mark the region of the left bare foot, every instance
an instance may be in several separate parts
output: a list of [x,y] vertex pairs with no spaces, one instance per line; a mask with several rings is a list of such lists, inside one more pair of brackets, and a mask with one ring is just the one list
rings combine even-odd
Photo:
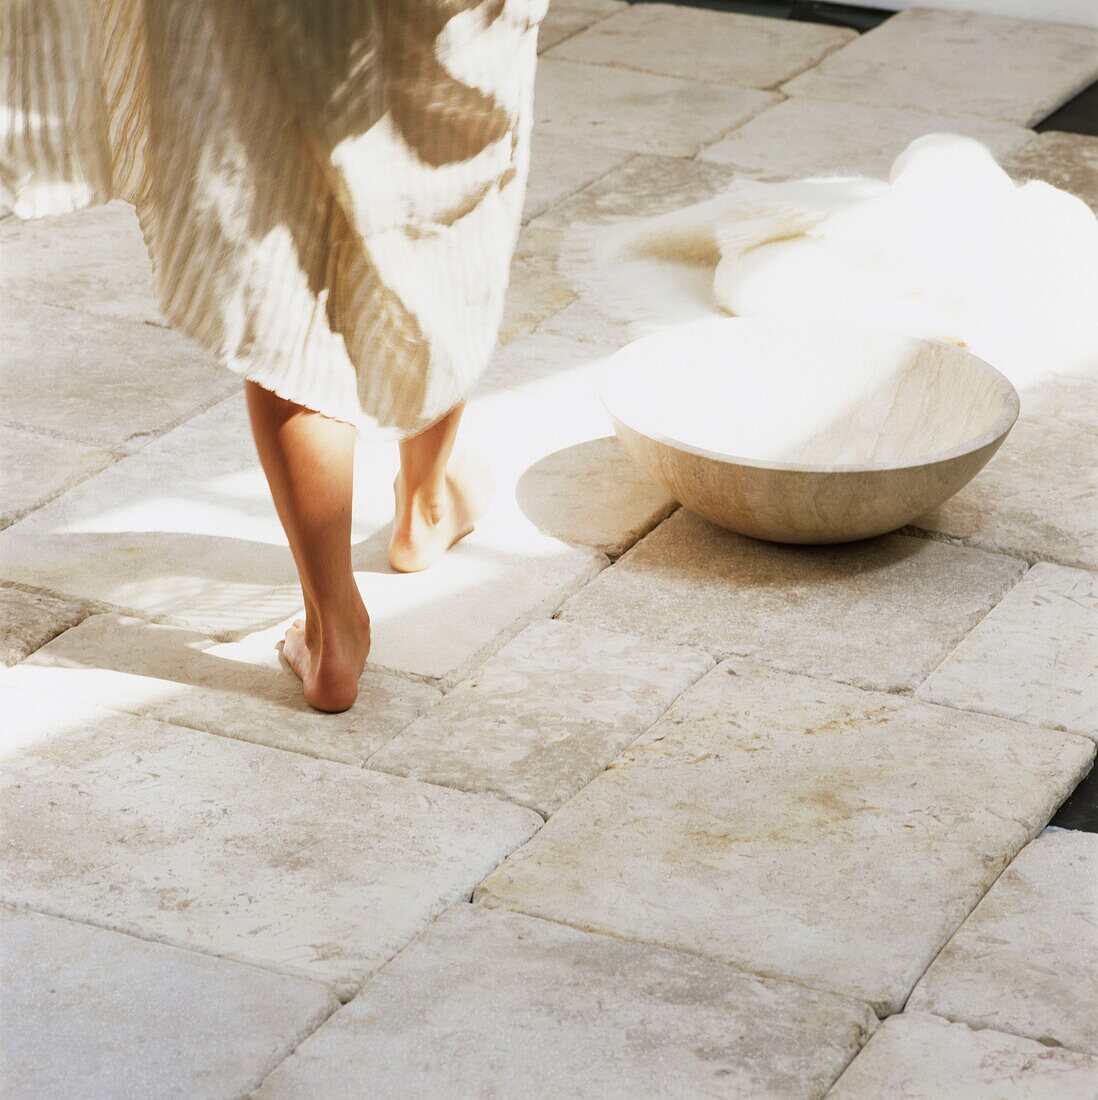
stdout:
[[397,572],[418,572],[430,567],[451,547],[474,530],[475,523],[486,511],[487,477],[472,464],[454,464],[453,469],[447,473],[443,492],[430,500],[418,498],[405,490],[401,475],[394,484],[396,514],[389,549],[389,562]]
[[348,710],[357,698],[359,681],[370,649],[370,619],[365,607],[360,604],[359,608],[352,608],[348,614],[340,615],[336,621],[324,620],[313,631],[311,623],[301,620],[295,621],[286,633],[282,654],[287,663],[302,681],[305,700],[317,710],[333,713]]

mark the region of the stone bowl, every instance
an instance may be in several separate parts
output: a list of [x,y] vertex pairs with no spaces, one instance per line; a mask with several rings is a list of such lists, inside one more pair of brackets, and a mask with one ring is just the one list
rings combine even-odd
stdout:
[[961,489],[994,454],[1018,417],[1019,397],[1010,382],[989,365],[960,347],[883,330],[852,328],[803,319],[709,318],[670,328],[631,343],[609,358],[600,377],[600,393],[619,437],[635,461],[676,500],[716,524],[747,536],[785,543],[820,544],[857,540],[895,530],[936,507]]

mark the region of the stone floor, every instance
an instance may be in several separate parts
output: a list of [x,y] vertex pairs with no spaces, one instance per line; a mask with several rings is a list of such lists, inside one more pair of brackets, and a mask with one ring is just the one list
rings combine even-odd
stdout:
[[358,454],[353,561],[374,621],[375,647],[356,708],[335,718],[311,713],[274,647],[300,602],[288,553],[255,459],[237,382],[163,324],[132,212],[121,204],[28,225],[1,221],[4,362],[0,377],[3,844],[0,877],[0,1091],[10,1097],[388,1097],[393,1096],[1098,1097],[1098,835],[1047,826],[1091,768],[1098,736],[1098,381],[1060,377],[1022,394],[1023,418],[991,465],[954,500],[902,533],[845,548],[793,549],[739,539],[679,510],[625,459],[595,398],[596,364],[625,338],[557,273],[556,252],[570,223],[651,214],[713,195],[737,175],[769,180],[830,171],[880,172],[912,137],[949,128],[984,140],[1016,176],[1047,178],[1098,208],[1098,139],[1028,129],[1098,75],[1098,31],[912,9],[870,32],[618,0],[555,0],[543,31],[531,186],[499,352],[468,410],[465,447],[495,474],[495,507],[477,532],[429,574],[397,577],[384,562],[395,454],[365,439]]

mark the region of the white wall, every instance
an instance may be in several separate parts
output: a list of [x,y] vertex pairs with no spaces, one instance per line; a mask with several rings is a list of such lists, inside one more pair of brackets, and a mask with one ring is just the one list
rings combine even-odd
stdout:
[[923,7],[959,11],[978,11],[987,14],[1073,24],[1094,28],[1098,28],[1098,0],[844,0],[849,3],[893,9],[912,7]]

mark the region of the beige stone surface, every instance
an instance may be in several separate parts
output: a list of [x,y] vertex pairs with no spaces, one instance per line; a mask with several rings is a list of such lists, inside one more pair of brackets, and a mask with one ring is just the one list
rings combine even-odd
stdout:
[[774,87],[818,63],[823,57],[856,37],[856,32],[845,28],[672,5],[646,3],[630,7],[554,47],[547,56],[740,87],[765,89]]
[[312,1095],[328,1098],[409,1095],[438,1097],[507,1096],[691,1097],[819,1097],[877,1022],[864,1005],[783,983],[761,981],[709,961],[507,913],[460,905],[450,910],[273,1074],[257,1095],[265,1100]]
[[40,914],[0,908],[0,1062],[3,1066],[4,1094],[10,1100],[40,1100],[45,1097],[149,1097],[209,1100],[248,1093],[339,1005],[331,993],[318,984]]
[[613,436],[580,443],[549,455],[525,471],[516,488],[516,500],[527,516],[539,529],[566,542],[592,547],[613,559],[620,556],[678,508],[676,502],[642,473]]
[[57,699],[1,688],[5,719],[3,781],[5,847],[0,882],[0,900],[325,982],[345,997],[450,904],[465,897],[506,854],[527,839],[542,821],[531,811],[501,802]]
[[582,5],[564,3],[554,0],[540,25],[538,35],[538,53],[543,53],[563,41],[579,33],[598,21],[607,17],[610,13]]
[[1095,373],[1090,375],[1068,375],[1048,376],[1035,381],[1021,391],[1021,420],[1026,421],[1033,420],[1038,422],[1049,418],[1098,436],[1098,360]]
[[703,159],[730,165],[741,175],[762,180],[777,180],[818,175],[862,175],[887,179],[893,160],[914,140],[926,134],[947,132],[961,134],[983,142],[999,158],[1012,153],[1033,137],[1032,132],[1022,127],[989,119],[943,115],[906,107],[887,107],[793,97],[768,109],[700,153]]
[[915,8],[899,13],[782,87],[786,94],[887,106],[914,107],[945,113],[993,118],[1028,126],[1040,121],[1098,77],[1098,30],[979,14]]
[[66,489],[108,465],[115,457],[110,451],[0,424],[0,528],[5,527]]
[[68,214],[23,222],[13,217],[0,221],[0,293],[13,311],[18,308],[15,300],[59,306],[100,316],[165,326],[153,288],[152,272],[135,213],[129,203],[113,202]]
[[[301,597],[289,552],[251,441],[243,400],[235,395],[0,533],[0,558],[5,578],[95,599],[210,635],[238,638],[267,630],[273,647],[287,621],[300,615]],[[363,438],[357,457],[353,563],[373,620],[372,667],[453,682],[534,618],[550,614],[607,560],[595,551],[571,547],[538,531],[514,502],[514,486],[526,466],[563,445],[605,434],[605,419],[593,396],[583,398],[575,386],[555,384],[549,397],[537,391],[486,397],[467,411],[464,435],[473,448],[470,456],[491,471],[497,485],[491,509],[474,533],[433,569],[414,575],[395,575],[386,560],[397,448]]]
[[[536,334],[548,334],[564,336],[571,340],[590,344],[606,351],[615,351],[624,346],[637,336],[632,325],[608,319],[590,300],[580,298],[541,323],[536,330]],[[683,161],[683,165],[697,162]]]
[[886,1021],[828,1094],[828,1100],[879,1100],[883,1097],[933,1098],[939,1100],[1092,1100],[1098,1097],[1098,1058],[1048,1047],[1027,1039],[990,1030],[975,1030],[919,1012],[903,1013]]
[[991,1028],[1029,1037],[1050,1044],[1098,1055],[1098,926],[1094,920],[1098,901],[1098,834],[1054,829],[1044,832],[1018,855],[938,956],[913,992],[907,1008],[927,1011],[980,1028]]
[[914,521],[915,527],[975,546],[1024,557],[1031,561],[1043,559],[1098,571],[1098,542],[1094,538],[1094,519],[1098,512],[1098,469],[1095,464],[1096,445],[1094,435],[1053,417],[1022,417],[993,459],[973,482],[936,510]]
[[725,165],[658,155],[637,155],[570,198],[552,207],[531,224],[566,229],[578,224],[607,222],[619,219],[652,217],[711,198],[723,191],[733,179],[734,171]]
[[62,632],[79,623],[88,613],[88,606],[82,601],[41,592],[26,591],[10,587],[0,587],[0,667],[7,667],[21,661]]
[[894,535],[852,544],[826,547],[796,547],[760,542],[714,526],[682,508],[563,606],[562,616],[570,621],[701,648],[717,657],[751,656],[784,670],[837,679],[880,690],[902,690],[916,687],[1013,585],[1026,568],[1020,560],[953,547],[941,542]]
[[[593,339],[583,340],[554,332],[546,332],[540,325],[538,330],[527,334],[497,349],[488,368],[479,383],[477,393],[518,390],[531,385],[582,373],[593,375],[613,348],[597,342],[597,334],[591,334]],[[597,392],[592,391],[592,397],[597,402]],[[609,424],[603,413],[603,422]]]
[[775,93],[718,85],[580,63],[545,56],[540,59],[534,105],[535,139],[538,132],[636,152],[688,157],[781,98]]
[[499,343],[503,345],[531,331],[543,320],[575,300],[576,293],[558,269],[558,257],[562,233],[555,229],[541,226],[526,226],[520,233],[512,262],[510,279],[499,336]]
[[1002,716],[1042,726],[1072,731],[1098,739],[1098,578],[1093,573],[1038,562],[922,684],[916,694],[930,701]]
[[547,133],[538,133],[532,145],[532,158],[524,208],[524,219],[530,220],[544,213],[549,207],[573,194],[627,160],[632,155],[627,151],[607,148],[569,138],[559,138]]
[[476,900],[585,928],[720,958],[746,970],[856,997],[885,1012],[897,1012],[930,962],[1017,851],[1041,829],[1091,764],[1095,746],[1081,738],[765,669],[742,662],[726,662],[686,693],[645,736],[551,818],[537,836],[478,887]]
[[1030,142],[1010,154],[1003,162],[1003,167],[1015,177],[1041,180],[1079,196],[1098,213],[1098,137],[1079,134],[1047,131],[1033,136]]
[[221,643],[195,632],[118,615],[95,615],[69,630],[6,674],[1,682],[49,697],[84,700],[97,705],[281,749],[358,765],[442,697],[435,687],[404,677],[368,669],[360,680],[360,696],[352,708],[338,715],[317,713],[304,702],[299,679],[280,662],[277,641],[269,632],[239,642]]
[[240,386],[239,380],[178,334],[156,326],[85,313],[20,299],[9,301],[0,315],[0,400],[4,420],[15,426],[39,430],[96,447],[133,449]]
[[[624,348],[609,361],[600,378],[600,394],[624,447],[644,471],[676,500],[712,522],[741,534],[782,543],[809,544],[845,543],[893,532],[953,495],[976,475],[1002,443],[1019,414],[1019,397],[1010,382],[981,359],[956,346],[887,332],[820,325],[790,326],[787,318],[707,317],[655,333]],[[730,370],[729,363],[766,363],[764,371]],[[690,367],[681,371],[667,369],[680,360]]]
[[586,784],[664,713],[674,699],[712,667],[712,659],[698,651],[554,621],[534,623],[445,696],[443,702],[389,741],[368,762],[368,767],[474,792],[492,793],[550,815]]

